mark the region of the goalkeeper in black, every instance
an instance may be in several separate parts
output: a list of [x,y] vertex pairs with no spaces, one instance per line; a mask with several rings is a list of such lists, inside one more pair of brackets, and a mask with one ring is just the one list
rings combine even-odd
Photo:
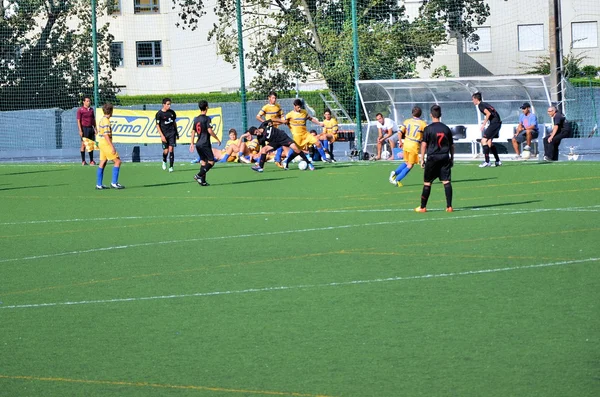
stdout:
[[[430,195],[432,182],[439,177],[444,187],[446,199],[446,212],[453,212],[452,201],[451,169],[453,165],[454,155],[454,146],[452,133],[449,127],[440,121],[442,113],[439,105],[433,105],[430,111],[432,122],[424,130],[421,144],[420,159],[421,167],[424,168],[424,184],[421,197],[421,205],[414,210],[417,212],[426,212],[426,206]],[[428,156],[425,162],[425,152]]]
[[[288,151],[289,157],[285,160],[290,160],[298,155],[309,164],[310,163],[304,152],[300,150],[293,140],[283,131],[273,126],[273,122],[269,120],[262,123],[258,128],[254,127],[250,127],[247,132],[240,137],[242,141],[246,140],[248,141],[252,140],[252,136],[256,136],[259,144],[261,147],[259,164],[252,167],[252,170],[263,173],[266,160],[267,153],[273,150],[276,150],[281,147],[286,147],[292,150]],[[286,165],[284,169],[287,169],[287,165],[290,161],[286,161]]]

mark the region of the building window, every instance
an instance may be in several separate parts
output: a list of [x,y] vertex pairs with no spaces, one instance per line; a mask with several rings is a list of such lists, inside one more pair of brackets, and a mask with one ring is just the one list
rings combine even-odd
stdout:
[[108,3],[108,13],[109,15],[114,14],[120,14],[121,12],[121,0],[109,0]]
[[121,42],[113,42],[111,43],[110,52],[110,61],[111,67],[115,68],[118,67],[122,67],[124,66],[123,43]]
[[159,0],[134,0],[134,13],[158,13],[159,11]]
[[473,42],[466,41],[465,46],[467,52],[491,52],[491,27],[477,27],[473,35],[477,35],[479,39]]
[[571,24],[572,30],[572,48],[594,48],[598,47],[598,26],[597,22],[574,22]]
[[136,46],[137,66],[152,66],[150,65],[158,66],[162,65],[161,41],[145,41],[143,42],[136,42]]
[[537,24],[535,25],[518,25],[518,41],[519,51],[530,51],[543,50],[545,49],[544,42],[544,24]]

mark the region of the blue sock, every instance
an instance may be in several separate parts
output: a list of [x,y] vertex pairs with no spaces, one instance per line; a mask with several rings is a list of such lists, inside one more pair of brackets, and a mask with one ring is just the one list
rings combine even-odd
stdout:
[[396,180],[399,181],[403,179],[411,170],[412,168],[405,167],[397,176]]
[[118,183],[118,179],[119,175],[120,167],[115,167],[113,168],[112,177],[112,183],[114,184]]
[[329,150],[329,141],[327,140],[323,140],[321,141],[320,141],[322,145],[325,150]]
[[395,171],[395,175],[397,176],[407,167],[406,163],[402,162]]
[[238,152],[238,159],[242,158],[243,156],[244,158],[243,153],[243,152]]
[[230,155],[229,154],[225,154],[221,160],[218,162],[223,163],[227,162],[228,159]]
[[321,147],[317,148],[317,149],[323,161],[324,160],[326,159],[326,155],[323,149],[323,147]]
[[103,178],[104,168],[102,168],[98,167],[97,172],[97,184],[98,186],[102,185]]
[[279,147],[276,151],[276,152],[274,160],[276,162],[281,162],[281,158],[283,151],[283,147]]

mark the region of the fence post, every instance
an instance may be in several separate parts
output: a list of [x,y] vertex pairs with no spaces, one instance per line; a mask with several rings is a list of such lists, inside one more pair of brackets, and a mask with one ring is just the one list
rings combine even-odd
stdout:
[[240,85],[241,101],[242,123],[243,131],[247,131],[247,109],[246,100],[245,77],[244,54],[243,42],[241,8],[241,4],[240,0],[236,0],[236,12],[238,40],[238,55],[240,74]]
[[359,158],[362,158],[362,131],[360,113],[360,103],[358,89],[355,82],[359,80],[359,70],[358,39],[357,16],[357,0],[351,0],[352,18],[353,44],[354,79],[355,101],[356,132],[355,133],[356,144],[359,151]]
[[61,118],[63,111],[60,109],[56,109],[55,112],[55,143],[56,149],[62,149],[63,146],[62,141],[62,116]]

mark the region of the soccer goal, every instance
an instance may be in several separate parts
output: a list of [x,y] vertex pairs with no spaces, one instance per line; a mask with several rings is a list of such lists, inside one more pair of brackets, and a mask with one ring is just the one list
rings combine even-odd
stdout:
[[521,105],[526,102],[531,104],[533,113],[537,114],[539,124],[552,123],[545,110],[551,103],[550,81],[548,76],[524,75],[519,76],[466,77],[462,78],[388,80],[360,80],[356,82],[360,98],[367,121],[367,126],[363,141],[363,151],[371,154],[376,152],[376,143],[378,135],[375,117],[379,113],[396,121],[399,126],[406,119],[411,117],[413,106],[419,106],[422,110],[422,119],[430,122],[429,108],[436,103],[442,107],[442,121],[451,127],[464,126],[463,133],[455,136],[456,151],[458,155],[477,157],[480,152],[478,141],[482,135],[479,128],[483,116],[472,102],[471,95],[476,92],[481,92],[484,100],[496,108],[504,124],[497,142],[507,146],[519,119]]

